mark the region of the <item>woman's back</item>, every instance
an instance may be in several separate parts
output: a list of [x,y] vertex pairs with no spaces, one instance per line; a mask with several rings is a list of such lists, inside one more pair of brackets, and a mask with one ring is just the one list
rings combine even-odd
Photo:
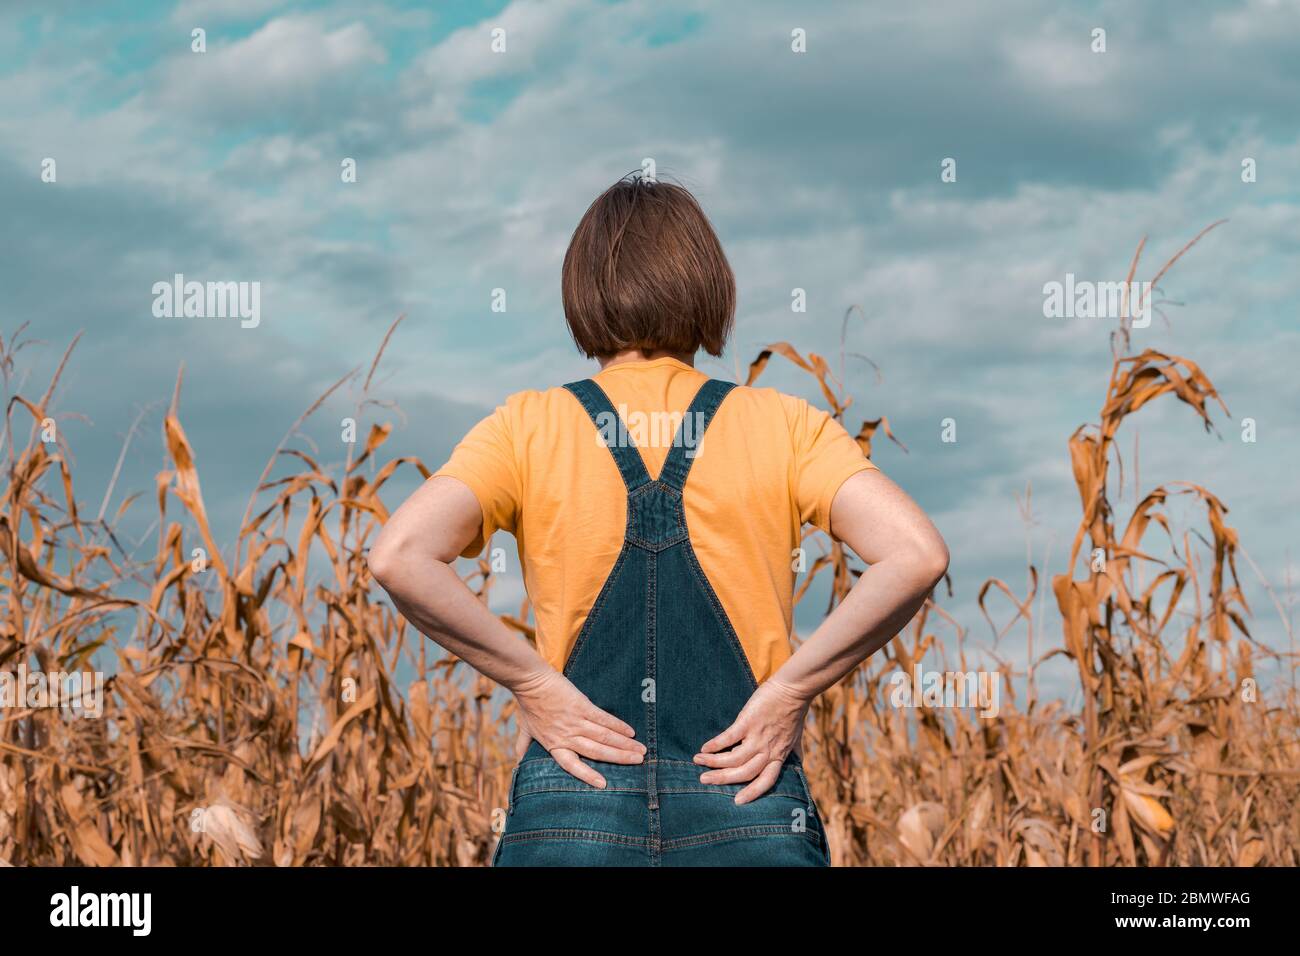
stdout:
[[[815,865],[828,861],[825,830],[817,816],[797,752],[787,754],[764,798],[740,805],[730,789],[704,784],[696,757],[730,728],[759,686],[735,625],[704,569],[696,544],[710,538],[721,557],[747,546],[748,518],[760,513],[773,528],[767,540],[780,546],[782,523],[795,534],[804,465],[794,451],[804,436],[791,433],[781,408],[747,408],[756,393],[719,380],[696,381],[691,401],[679,412],[661,392],[692,371],[690,366],[636,362],[617,368],[632,400],[614,403],[618,388],[587,379],[538,396],[539,408],[518,401],[517,422],[505,421],[489,442],[499,450],[495,464],[480,459],[464,472],[473,491],[513,520],[529,570],[529,591],[538,607],[573,587],[578,595],[563,602],[585,616],[572,641],[547,653],[563,656],[562,675],[600,711],[624,723],[647,750],[639,767],[610,762],[600,767],[603,787],[573,781],[539,741],[531,740],[512,778],[509,817],[495,860],[500,865],[548,865],[581,862],[628,865],[693,865],[710,861]],[[772,555],[753,554],[720,577],[754,597],[744,611],[788,602],[791,581],[780,549]],[[618,543],[611,565],[591,587],[601,568],[590,557],[612,537]],[[842,428],[824,428],[854,447],[843,467],[861,470],[864,459]],[[652,476],[639,446],[663,452]],[[767,658],[781,652],[774,632],[760,652]],[[724,432],[721,409],[739,409]],[[613,477],[611,488],[591,479],[596,473]],[[531,555],[539,539],[548,553],[540,560]],[[575,404],[587,426],[571,421]],[[605,461],[588,460],[592,449]],[[644,408],[647,395],[658,407]]]
[[[594,377],[553,389],[515,393],[458,445],[449,462],[393,515],[369,554],[370,569],[415,626],[513,692],[520,729],[507,820],[494,860],[500,865],[609,864],[658,866],[734,864],[827,865],[828,841],[802,770],[799,746],[808,705],[910,619],[947,564],[942,540],[914,503],[876,470],[840,424],[798,398],[708,378],[691,364],[699,350],[721,357],[734,322],[735,276],[704,213],[685,189],[637,177],[614,184],[592,203],[569,242],[561,277],[565,317],[578,349],[601,365]],[[790,649],[793,586],[805,522],[837,535],[871,566],[797,652]],[[452,566],[456,555],[476,556],[499,528],[515,534],[537,625],[536,648],[518,638],[470,592]]]
[[[539,651],[552,666],[562,670],[582,626],[622,548],[627,511],[625,486],[604,439],[634,445],[651,477],[659,476],[675,435],[695,436],[698,424],[682,417],[708,376],[675,358],[611,365],[593,377],[621,420],[599,430],[577,399],[565,388],[517,393],[468,434],[439,473],[463,480],[474,491],[484,514],[484,536],[501,529],[516,535],[524,565],[524,581],[536,615]],[[806,521],[828,531],[830,502],[843,481],[854,473],[874,467],[839,423],[806,402],[768,388],[735,388],[720,407],[699,447],[686,450],[691,466],[683,497],[686,522],[701,568],[736,631],[755,679],[762,683],[789,656],[793,589],[801,527]],[[485,543],[482,537],[465,550],[466,557],[479,554]]]

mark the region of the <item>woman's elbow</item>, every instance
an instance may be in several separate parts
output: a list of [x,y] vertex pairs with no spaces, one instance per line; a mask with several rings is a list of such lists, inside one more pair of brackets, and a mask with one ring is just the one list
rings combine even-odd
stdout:
[[391,527],[385,527],[369,550],[367,556],[367,566],[373,579],[390,592],[400,573],[400,569],[403,563],[402,556],[403,548],[397,534],[393,533]]
[[944,540],[937,533],[914,543],[911,549],[910,562],[926,590],[932,589],[943,579],[949,567],[950,555]]
[[949,559],[953,557],[948,552],[948,546],[941,537],[939,543],[939,548],[935,549],[935,562],[932,569],[935,576],[935,584],[939,584],[941,580],[944,580],[944,575],[948,574],[948,565]]
[[940,583],[948,572],[948,561],[953,556],[948,553],[948,546],[943,538],[939,538],[931,557],[931,564],[930,569],[936,584]]
[[404,526],[396,520],[390,519],[368,551],[366,561],[372,578],[391,594],[408,580],[413,570],[426,571],[441,565],[450,566],[455,562],[456,553],[448,543],[436,541],[437,536],[426,527]]

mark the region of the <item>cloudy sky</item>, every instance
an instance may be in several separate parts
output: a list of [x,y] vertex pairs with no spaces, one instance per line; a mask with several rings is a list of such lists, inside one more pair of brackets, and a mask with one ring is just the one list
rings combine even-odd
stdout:
[[[1188,408],[1169,399],[1143,410],[1120,434],[1128,468],[1138,442],[1142,485],[1195,480],[1222,497],[1247,552],[1279,587],[1295,554],[1300,268],[1300,5],[1294,0],[1120,3],[678,3],[665,0],[507,2],[48,1],[0,6],[0,267],[6,340],[22,321],[42,344],[24,352],[12,389],[37,398],[65,346],[83,332],[56,404],[83,500],[96,511],[130,422],[145,415],[113,497],[149,489],[163,461],[159,422],[183,363],[182,412],[220,540],[231,543],[250,489],[282,434],[330,383],[369,360],[394,317],[407,315],[388,351],[376,391],[402,411],[370,410],[398,426],[386,449],[439,465],[462,433],[512,391],[562,383],[592,370],[567,339],[559,297],[559,267],[571,229],[595,194],[646,159],[694,191],[714,221],[737,274],[740,307],[734,349],[709,371],[732,378],[766,342],[786,340],[839,362],[841,319],[856,304],[848,329],[846,359],[850,428],[884,413],[909,450],[878,442],[875,460],[933,515],[953,550],[951,610],[979,643],[990,638],[974,599],[989,576],[1023,587],[1027,535],[1015,497],[1032,484],[1034,520],[1027,542],[1049,573],[1060,573],[1079,515],[1066,444],[1076,426],[1097,419],[1111,362],[1108,318],[1045,319],[1042,285],[1065,276],[1119,281],[1143,236],[1142,280],[1204,227],[1226,217],[1161,283],[1162,312],[1133,342],[1199,361],[1231,410],[1208,435]],[[174,276],[261,284],[261,321],[154,317],[152,286]],[[305,430],[327,462],[344,458],[337,427],[357,389],[343,391]],[[1259,639],[1284,648],[1285,634],[1253,571],[1241,566]],[[815,398],[808,379],[775,361],[762,382]],[[807,312],[791,312],[793,288],[807,290]],[[1241,419],[1257,421],[1258,441],[1241,441]],[[516,604],[520,585],[505,581],[501,605]],[[507,290],[507,312],[490,309],[495,288]],[[1124,519],[1136,500],[1129,485],[1117,502]],[[343,160],[356,161],[356,183],[342,182]],[[206,30],[206,53],[192,51],[194,29]],[[942,442],[943,420],[955,421],[957,441]],[[1254,159],[1256,182],[1242,182],[1244,159]],[[806,35],[806,53],[792,51],[792,30]],[[940,177],[946,158],[956,160],[956,181]],[[493,29],[504,30],[505,52],[493,52]],[[1018,631],[1002,649],[1020,660]],[[1060,633],[1048,600],[1050,640]]]

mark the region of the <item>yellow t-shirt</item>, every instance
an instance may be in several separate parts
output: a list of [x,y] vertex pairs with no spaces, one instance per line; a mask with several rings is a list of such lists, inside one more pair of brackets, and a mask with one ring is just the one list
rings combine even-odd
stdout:
[[[758,682],[766,680],[790,656],[796,550],[805,521],[829,533],[830,507],[838,488],[852,474],[875,467],[844,428],[820,408],[770,388],[737,387],[722,402],[691,465],[684,492],[686,523],[699,562],[735,629]],[[577,398],[562,387],[516,393],[470,431],[437,474],[461,479],[475,494],[483,511],[483,527],[463,556],[477,556],[498,528],[515,535],[523,564],[524,583],[536,617],[538,650],[556,669],[562,669],[590,609],[621,550],[626,524],[626,490],[612,455]],[[613,365],[593,376],[624,420],[652,478],[657,476],[671,446],[671,428],[662,427],[665,413],[684,413],[707,375],[673,358]]]

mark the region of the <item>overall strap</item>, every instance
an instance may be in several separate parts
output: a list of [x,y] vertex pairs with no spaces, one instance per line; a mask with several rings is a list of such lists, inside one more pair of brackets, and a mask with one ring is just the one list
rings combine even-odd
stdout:
[[705,432],[723,400],[736,387],[736,383],[713,379],[709,379],[700,388],[683,417],[658,479],[680,493],[683,489],[693,460],[699,452]]
[[580,402],[596,427],[599,439],[611,452],[629,493],[651,481],[640,453],[634,444],[621,419],[605,393],[593,379],[586,379],[566,384],[564,388],[570,391]]

